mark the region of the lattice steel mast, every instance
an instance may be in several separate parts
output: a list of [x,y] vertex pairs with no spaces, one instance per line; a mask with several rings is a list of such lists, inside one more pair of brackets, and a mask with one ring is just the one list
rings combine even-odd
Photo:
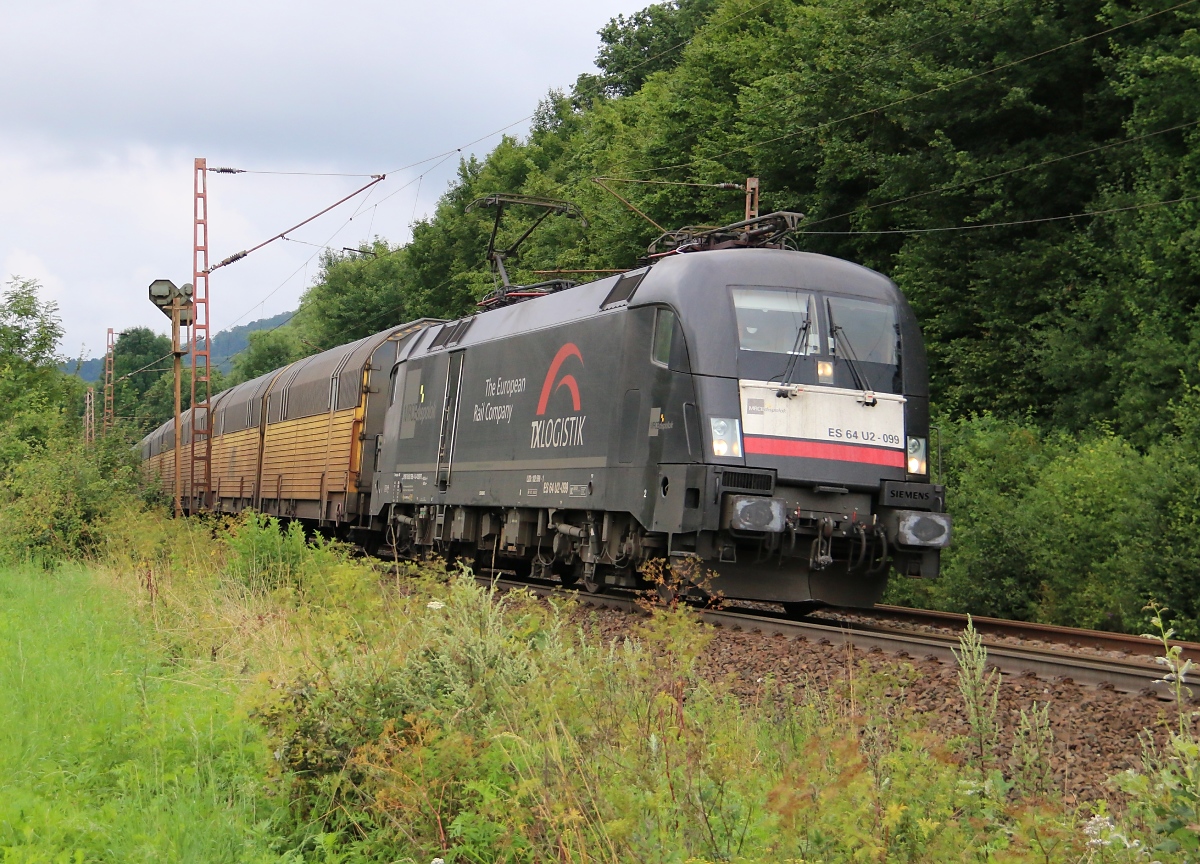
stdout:
[[191,438],[190,497],[194,500],[198,499],[198,508],[208,508],[211,483],[211,422],[210,405],[211,393],[209,328],[210,320],[206,158],[196,158],[194,166],[193,302],[193,310],[190,342],[192,363],[191,404]]
[[108,433],[112,429],[114,422],[114,354],[115,338],[113,328],[108,328],[107,332],[105,362],[104,406],[103,408],[102,433]]
[[95,407],[94,403],[95,387],[87,387],[85,393],[84,431],[85,443],[91,445],[95,439]]

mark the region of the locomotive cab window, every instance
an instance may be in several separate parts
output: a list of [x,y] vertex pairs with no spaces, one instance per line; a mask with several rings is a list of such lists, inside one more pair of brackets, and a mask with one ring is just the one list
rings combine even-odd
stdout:
[[651,350],[651,359],[654,364],[678,372],[690,372],[690,361],[686,345],[686,341],[678,315],[670,308],[660,307],[654,309],[653,332]]
[[738,329],[740,350],[776,354],[814,354],[819,352],[820,341],[816,310],[812,294],[795,290],[748,287],[731,288]]
[[845,297],[829,296],[827,300],[830,332],[829,339],[830,354],[851,358],[861,363],[875,363],[893,366],[897,364],[899,333],[896,320],[895,308],[891,305]]
[[653,340],[652,359],[658,365],[666,367],[670,365],[672,344],[676,321],[675,313],[671,309],[659,308],[656,312]]

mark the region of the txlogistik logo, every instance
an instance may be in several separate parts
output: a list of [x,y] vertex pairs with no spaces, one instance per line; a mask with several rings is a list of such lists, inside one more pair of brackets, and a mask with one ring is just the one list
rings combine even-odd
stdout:
[[566,343],[560,348],[550,365],[543,383],[536,412],[537,417],[542,418],[547,412],[552,395],[565,388],[574,415],[531,420],[531,449],[583,446],[584,442],[584,428],[587,417],[581,413],[581,400],[579,386],[573,374],[567,373],[560,375],[563,366],[568,360],[575,359],[582,368],[584,364],[580,349],[573,343]]

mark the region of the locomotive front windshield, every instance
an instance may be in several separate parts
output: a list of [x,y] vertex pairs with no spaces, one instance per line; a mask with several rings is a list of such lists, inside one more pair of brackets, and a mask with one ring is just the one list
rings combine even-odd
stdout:
[[803,354],[816,353],[819,349],[819,333],[815,319],[816,312],[813,295],[806,292],[753,288],[734,288],[733,293],[741,350],[778,354]]
[[841,295],[784,288],[738,286],[730,288],[738,330],[739,377],[745,379],[802,384],[816,384],[859,389],[864,386],[883,392],[900,392],[899,369],[899,333],[894,305]]
[[848,354],[863,363],[875,363],[893,365],[897,362],[898,334],[894,307],[890,305],[845,297],[829,296],[827,300],[828,323],[831,331],[829,342],[830,354]]

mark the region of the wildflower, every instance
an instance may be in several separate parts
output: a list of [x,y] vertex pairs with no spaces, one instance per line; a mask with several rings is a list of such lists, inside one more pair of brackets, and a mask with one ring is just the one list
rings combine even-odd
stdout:
[[444,608],[445,604],[442,602],[437,600],[433,600],[426,604],[428,609],[434,610],[438,610]]
[[1117,831],[1114,822],[1106,816],[1094,815],[1083,827],[1084,833],[1088,837],[1087,846],[1092,849],[1108,848],[1115,845],[1119,848],[1136,852],[1141,852],[1142,844],[1140,840],[1130,840],[1121,833]]

